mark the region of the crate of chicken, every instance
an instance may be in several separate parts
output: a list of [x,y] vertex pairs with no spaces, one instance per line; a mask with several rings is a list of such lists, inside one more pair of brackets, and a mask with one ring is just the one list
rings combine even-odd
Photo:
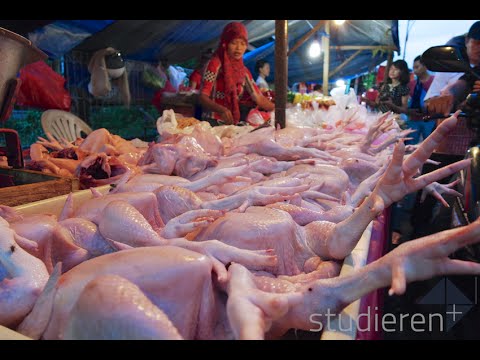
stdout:
[[14,169],[7,167],[0,167],[0,205],[15,206],[46,199],[79,190],[79,182],[78,178],[72,177],[63,177],[52,174],[47,174],[37,171],[22,169]]

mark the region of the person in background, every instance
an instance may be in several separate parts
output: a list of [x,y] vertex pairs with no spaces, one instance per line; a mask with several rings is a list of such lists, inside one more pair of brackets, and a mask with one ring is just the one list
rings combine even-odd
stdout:
[[156,70],[162,80],[163,86],[159,89],[156,90],[151,101],[152,103],[161,114],[164,109],[162,102],[162,97],[165,92],[170,93],[175,93],[176,91],[175,87],[172,84],[167,74],[169,65],[169,60],[164,58],[159,61],[156,67]]
[[[425,101],[428,113],[431,115],[441,115],[448,116],[449,113],[463,108],[467,95],[476,88],[480,87],[480,80],[476,80],[474,76],[469,73],[465,73],[458,78],[455,82],[450,84],[444,88],[439,96],[433,97]],[[468,128],[465,120],[461,118],[454,130],[449,134],[448,141],[443,143],[436,149],[434,154],[440,154],[441,159],[436,159],[444,164],[448,164],[465,155],[470,143],[474,136],[474,132]],[[476,21],[470,28],[465,38],[465,50],[473,71],[480,75],[480,21]],[[432,86],[436,83],[434,79]]]
[[201,81],[203,73],[205,66],[208,62],[213,54],[213,49],[209,48],[203,52],[202,53],[197,66],[193,71],[190,76],[189,79],[189,84],[190,88],[194,90],[198,90],[200,89]]
[[389,69],[387,82],[383,84],[380,90],[379,95],[374,102],[367,98],[362,98],[365,103],[378,111],[383,112],[392,111],[399,114],[407,113],[410,90],[408,86],[410,79],[410,72],[407,63],[403,60],[397,60],[392,63]]
[[[449,77],[442,77],[441,81],[448,79],[442,86],[438,86],[438,79],[443,73],[436,74],[428,93],[439,94],[424,101],[429,114],[448,114],[455,110],[460,109],[468,93],[477,88],[480,90],[480,82],[466,74],[454,74],[455,82]],[[411,212],[411,216],[409,225],[410,232],[401,231],[404,229],[392,227],[394,231],[400,232],[403,237],[414,238],[425,236],[432,233],[448,229],[451,225],[452,210],[442,204],[432,197],[428,197],[422,202],[418,193],[415,205]],[[422,169],[422,174],[425,174],[464,158],[470,142],[474,136],[474,132],[468,128],[465,119],[460,118],[456,126],[448,135],[446,141],[440,143],[430,157],[431,160],[439,162],[439,165],[425,164]],[[480,20],[471,26],[467,35],[463,37],[469,62],[478,70],[480,63]],[[451,208],[456,198],[450,194],[453,190],[455,175],[444,179],[438,182],[444,186],[442,191],[446,191],[445,199]],[[450,41],[450,45],[459,44],[459,36]],[[429,92],[435,84],[438,92]],[[408,205],[402,208],[403,213],[408,209]],[[447,190],[448,186],[452,189]]]
[[[443,95],[448,95],[448,88],[454,84],[464,73],[448,72],[437,72],[433,81],[425,96],[424,101],[426,101],[432,98]],[[456,36],[449,40],[445,45],[450,46],[456,46],[460,48],[465,48],[465,38],[467,34]]]
[[131,101],[128,76],[125,63],[121,54],[117,49],[108,46],[107,48],[96,51],[89,60],[88,70],[92,76],[88,85],[88,90],[95,98],[108,99],[114,97],[118,93],[124,105],[129,108]]
[[410,97],[407,115],[406,127],[416,130],[416,132],[410,134],[411,140],[406,141],[406,144],[416,144],[420,142],[420,137],[424,140],[429,136],[435,127],[436,121],[432,120],[424,121],[423,118],[425,111],[424,99],[435,77],[430,74],[422,61],[421,56],[417,56],[414,60],[413,69],[416,79],[409,82]]
[[[440,96],[428,99],[427,106],[429,112],[448,115],[453,109],[458,109],[466,98],[469,92],[473,90],[476,81],[480,84],[473,75],[466,73],[458,78],[454,83],[443,89]],[[480,21],[476,21],[470,28],[465,38],[465,46],[468,59],[474,71],[480,74]]]
[[317,97],[322,97],[323,95],[323,86],[320,84],[315,84],[313,88],[312,95],[315,99]]
[[[411,81],[408,86],[410,90],[410,97],[408,102],[407,119],[404,127],[417,130],[409,135],[410,139],[404,142],[406,144],[417,144],[420,140],[420,136],[424,140],[432,132],[436,122],[435,120],[423,121],[424,111],[424,105],[423,100],[432,82],[434,77],[429,74],[420,56],[417,56],[414,60],[413,69],[416,79]],[[410,239],[413,232],[411,217],[417,202],[417,191],[406,196],[392,206],[392,219],[391,223],[392,231],[392,244],[397,245],[402,242]]]
[[261,89],[266,89],[268,90],[270,88],[268,83],[266,80],[270,73],[270,64],[265,60],[261,59],[256,62],[255,69],[258,74],[258,76],[256,80],[256,85]]
[[[202,120],[208,121],[213,126],[224,124],[238,124],[245,121],[248,114],[248,105],[255,104],[261,109],[267,111],[274,111],[274,104],[265,97],[255,83],[250,72],[243,63],[243,56],[248,46],[248,35],[246,27],[241,22],[231,22],[225,26],[221,34],[219,46],[206,66],[202,79],[199,96],[199,100],[203,109]],[[240,111],[242,105],[247,111]]]
[[[410,81],[410,72],[407,63],[403,60],[397,60],[391,64],[388,74],[387,82],[383,84],[380,90],[379,95],[373,105],[378,111],[383,112],[392,111],[398,114],[407,114],[408,108],[408,103],[410,95],[410,90],[408,85]],[[413,207],[415,199],[414,195],[405,197],[392,205],[391,222],[390,226],[392,230],[392,244],[396,245],[411,231],[408,229],[410,212]],[[372,102],[367,99],[366,103],[370,105]]]
[[[413,231],[411,239],[427,236],[441,231],[448,230],[455,226],[455,222],[460,223],[466,220],[458,220],[454,219],[459,215],[457,196],[461,195],[455,192],[455,188],[462,192],[462,187],[456,188],[454,184],[462,178],[456,174],[440,181],[444,189],[443,196],[449,207],[445,206],[432,196],[427,196],[424,202],[418,201],[412,212],[411,223]],[[459,117],[456,127],[450,132],[445,140],[441,143],[430,157],[431,160],[438,161],[440,165],[425,164],[422,169],[422,174],[426,174],[464,158],[475,133],[467,125],[466,118]],[[457,79],[444,86],[441,92],[427,101],[427,108],[430,114],[446,114],[462,108],[462,104],[470,92],[480,90],[480,82],[468,74],[456,74]],[[468,34],[464,36],[466,51],[471,66],[478,71],[480,66],[480,21],[476,21],[470,28]],[[455,284],[462,292],[466,298],[477,299],[476,276],[458,275],[455,279]],[[454,261],[468,261],[480,262],[478,244],[459,249],[450,256]],[[462,319],[462,324],[456,327],[457,334],[471,332],[472,327],[476,328],[480,321],[479,312],[474,312],[469,319]],[[421,294],[425,294],[432,289],[432,282],[426,281],[417,283],[417,290],[411,294],[410,301],[415,303]],[[453,74],[437,72],[430,89],[435,85],[438,77],[442,74]],[[460,203],[469,206],[476,206],[465,201],[460,197]],[[471,189],[467,183],[463,195],[467,195]]]

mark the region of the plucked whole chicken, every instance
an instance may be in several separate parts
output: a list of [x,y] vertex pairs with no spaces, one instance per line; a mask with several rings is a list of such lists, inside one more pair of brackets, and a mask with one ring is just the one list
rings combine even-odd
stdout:
[[[470,160],[463,160],[421,176],[421,166],[457,123],[457,114],[442,122],[431,135],[415,148],[406,147],[402,141],[411,131],[399,129],[392,114],[370,115],[361,108],[341,110],[332,105],[325,114],[323,126],[299,127],[291,124],[282,130],[268,127],[252,132],[232,130],[229,126],[214,128],[202,123],[168,132],[171,127],[161,127],[160,141],[141,148],[102,129],[95,130],[85,139],[72,143],[43,139],[31,147],[31,166],[50,172],[77,174],[85,188],[91,188],[92,198],[78,205],[71,193],[59,216],[48,214],[24,215],[14,208],[0,205],[0,324],[34,339],[278,339],[291,329],[311,330],[314,326],[310,314],[338,313],[349,304],[376,289],[388,287],[391,294],[403,294],[408,283],[447,274],[480,274],[480,264],[450,260],[448,256],[458,248],[480,241],[480,221],[406,243],[349,275],[339,275],[343,260],[352,252],[368,225],[388,207],[408,194],[424,188],[434,190],[437,198],[448,189],[436,182],[470,165]],[[104,195],[91,186],[111,184],[111,190]]]

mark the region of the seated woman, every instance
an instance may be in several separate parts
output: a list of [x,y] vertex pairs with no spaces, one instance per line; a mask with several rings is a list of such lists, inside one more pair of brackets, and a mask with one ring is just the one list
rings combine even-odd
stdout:
[[[241,121],[245,121],[249,108],[256,105],[263,110],[268,111],[274,110],[274,104],[263,95],[254,81],[250,72],[243,63],[243,56],[247,48],[248,40],[247,30],[243,24],[238,22],[231,22],[225,26],[222,33],[219,46],[214,54],[207,64],[203,75],[200,89],[199,100],[203,109],[202,120],[208,121],[213,126],[224,124],[237,124]],[[246,111],[241,111],[242,107]]]

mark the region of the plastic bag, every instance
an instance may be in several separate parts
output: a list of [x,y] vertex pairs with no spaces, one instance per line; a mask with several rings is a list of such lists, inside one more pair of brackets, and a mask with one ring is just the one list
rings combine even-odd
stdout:
[[180,86],[187,75],[183,69],[181,67],[169,66],[167,71],[169,79],[177,93]]
[[144,85],[155,90],[162,89],[166,86],[167,78],[165,74],[160,74],[158,70],[155,68],[151,66],[147,66],[143,72],[142,75],[142,81]]
[[65,78],[51,69],[44,61],[38,61],[27,65],[20,70],[20,78],[22,82],[16,100],[16,104],[23,106],[33,107],[47,110],[50,109],[57,109],[66,111],[70,111],[71,103],[71,97],[69,93],[65,88]]
[[261,111],[256,108],[255,109],[251,109],[246,119],[247,123],[255,127],[264,124],[264,123],[269,121],[271,117],[271,115],[269,112]]

